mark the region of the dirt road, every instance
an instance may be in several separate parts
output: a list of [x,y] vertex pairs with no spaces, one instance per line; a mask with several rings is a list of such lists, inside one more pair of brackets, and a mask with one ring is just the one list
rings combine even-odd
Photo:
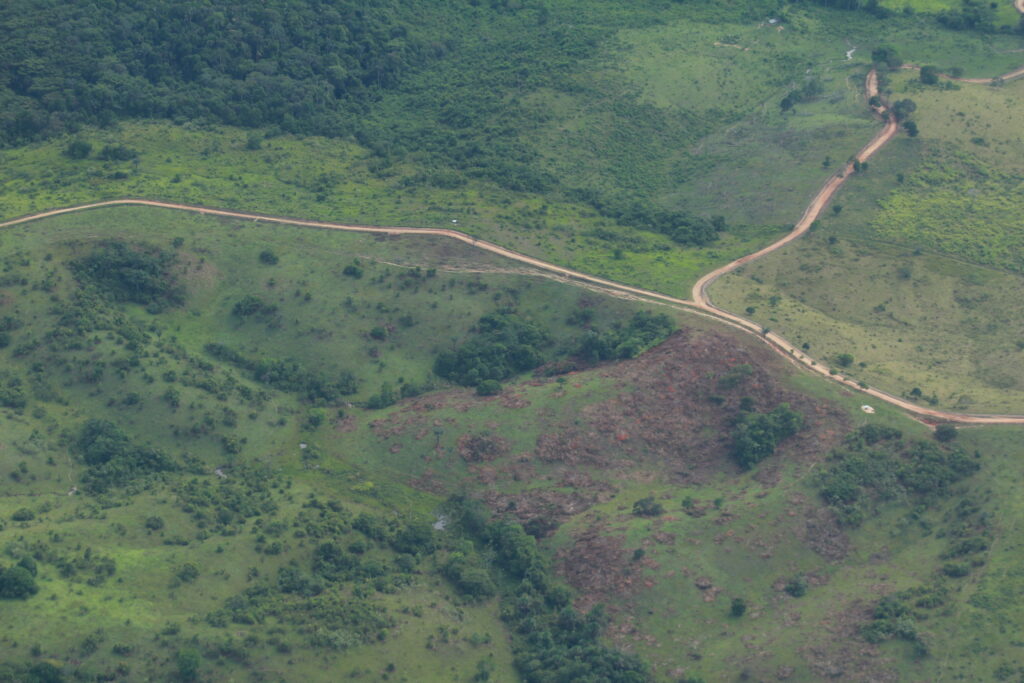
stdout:
[[447,237],[537,268],[542,271],[560,276],[567,281],[587,285],[612,294],[660,304],[706,317],[755,335],[793,363],[820,374],[848,387],[900,407],[919,419],[937,422],[947,421],[968,424],[1024,424],[1024,416],[1008,415],[968,415],[928,409],[877,389],[860,387],[855,381],[831,373],[828,367],[820,365],[774,333],[766,333],[755,323],[713,307],[600,278],[552,264],[450,229],[362,226],[297,219],[144,199],[117,199],[53,210],[25,216],[0,223],[0,229],[53,216],[99,208],[128,205],[147,206],[192,212],[199,214],[306,227],[392,235],[429,235]]
[[[777,242],[722,267],[702,277],[693,288],[692,301],[616,282],[552,264],[452,229],[364,226],[306,220],[144,199],[117,199],[51,210],[17,218],[0,223],[1,228],[78,211],[123,205],[136,205],[194,212],[199,214],[306,227],[390,235],[425,235],[446,237],[534,267],[546,274],[558,276],[568,281],[599,289],[612,294],[660,304],[706,317],[755,335],[795,365],[808,369],[849,388],[901,408],[917,419],[933,422],[955,422],[963,424],[1024,424],[1023,415],[986,415],[953,413],[925,408],[882,390],[864,386],[816,362],[779,335],[763,329],[754,322],[715,307],[707,296],[706,289],[718,277],[786,245],[805,233],[853,171],[854,164],[850,161],[841,172],[831,176],[811,201],[793,230]],[[865,162],[897,134],[898,124],[891,113],[880,107],[874,111],[886,124],[854,158],[861,162]],[[866,78],[865,93],[868,98],[878,93],[877,75],[873,69]],[[1005,78],[1024,73],[1024,67],[1003,77]],[[1024,13],[1024,0],[1015,0],[1018,8]]]
[[[814,197],[791,232],[778,241],[762,249],[723,266],[703,276],[694,286],[692,292],[693,301],[699,306],[720,311],[711,302],[706,292],[707,287],[724,274],[776,250],[795,240],[807,232],[835,194],[854,171],[854,161],[846,163],[845,167],[830,178]],[[885,118],[886,124],[854,157],[859,164],[865,162],[898,133],[898,124],[894,116],[883,108],[875,108],[876,113]],[[878,94],[876,73],[873,68],[866,78],[866,93],[869,98]]]

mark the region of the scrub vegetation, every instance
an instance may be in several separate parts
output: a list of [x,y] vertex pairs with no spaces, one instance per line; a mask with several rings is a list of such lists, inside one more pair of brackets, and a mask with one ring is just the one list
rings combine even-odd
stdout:
[[[753,337],[653,303],[615,297],[446,238],[361,234],[126,205],[62,215],[0,229],[0,681],[393,680],[397,681],[1010,680],[1020,676],[1019,482],[1024,476],[1020,429],[924,425],[794,368]],[[615,0],[345,1],[62,3],[16,0],[0,7],[0,212],[6,217],[124,195],[354,224],[452,227],[554,263],[683,297],[701,274],[767,244],[790,228],[816,190],[878,130],[862,94],[873,61],[905,134],[862,166],[809,235],[715,284],[714,301],[794,340],[844,374],[941,408],[1021,411],[1019,199],[1021,83],[955,84],[944,73],[984,78],[1020,65],[1021,38],[1012,8],[971,0],[857,0],[621,3]]]

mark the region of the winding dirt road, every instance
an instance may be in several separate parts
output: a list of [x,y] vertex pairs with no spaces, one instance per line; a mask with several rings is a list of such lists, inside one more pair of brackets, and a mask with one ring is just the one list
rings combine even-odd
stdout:
[[[713,305],[706,292],[708,286],[723,275],[741,266],[776,250],[795,240],[807,232],[835,194],[854,171],[854,161],[851,160],[836,174],[831,177],[814,197],[791,232],[778,241],[755,252],[723,266],[705,275],[697,281],[692,290],[693,301],[702,308],[709,308],[725,313]],[[855,155],[855,160],[862,164],[878,151],[898,133],[898,124],[894,116],[882,107],[873,109],[880,116],[884,117],[886,123],[882,130],[877,133],[868,144]],[[873,68],[866,78],[866,93],[869,98],[878,94],[878,83],[877,74]]]
[[[452,229],[365,226],[299,219],[137,198],[117,199],[51,210],[0,222],[1,228],[74,212],[113,206],[135,205],[193,212],[198,214],[305,227],[390,235],[425,235],[449,238],[536,268],[546,274],[600,289],[612,294],[658,303],[713,319],[756,336],[793,363],[855,390],[901,408],[917,419],[928,422],[954,422],[964,424],[1024,424],[1024,415],[961,414],[925,408],[902,398],[875,388],[862,386],[812,359],[779,335],[761,328],[758,324],[714,306],[707,294],[707,287],[721,276],[782,247],[803,235],[810,227],[853,171],[852,160],[838,173],[832,175],[814,197],[791,232],[773,244],[708,273],[695,284],[692,292],[693,300],[687,300],[601,278],[550,263]],[[885,121],[885,125],[854,158],[863,163],[877,152],[898,133],[898,125],[894,116],[883,107],[874,109],[876,115]],[[868,98],[879,93],[877,75],[873,69],[866,78],[865,93]],[[1003,76],[1003,80],[1024,74],[1023,67]],[[1015,5],[1024,15],[1024,0],[1015,0]],[[991,79],[978,79],[970,82],[988,83]]]

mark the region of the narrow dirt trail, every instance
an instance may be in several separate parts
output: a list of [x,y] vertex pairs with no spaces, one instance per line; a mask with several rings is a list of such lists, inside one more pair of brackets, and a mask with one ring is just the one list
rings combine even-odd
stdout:
[[[713,305],[706,293],[707,287],[723,275],[743,265],[779,249],[800,237],[807,232],[835,194],[854,172],[854,162],[850,161],[836,174],[831,177],[814,197],[791,232],[778,241],[767,246],[758,251],[740,258],[705,275],[697,281],[692,290],[693,302],[702,307],[722,311]],[[883,108],[875,108],[876,113],[885,118],[886,124],[854,157],[858,163],[863,163],[876,153],[898,133],[898,124],[894,116]],[[868,98],[878,95],[878,81],[876,72],[873,68],[867,77],[865,90]]]
[[[776,242],[715,270],[701,278],[692,290],[693,300],[682,299],[598,277],[553,264],[452,229],[366,226],[307,220],[138,198],[116,199],[50,210],[0,222],[0,228],[75,212],[106,207],[133,205],[185,211],[206,215],[295,226],[388,235],[438,236],[453,239],[469,245],[536,268],[548,276],[554,275],[569,282],[591,287],[619,296],[661,304],[712,319],[754,335],[797,366],[810,370],[851,389],[901,408],[917,419],[928,422],[954,422],[962,424],[1024,424],[1024,415],[965,414],[929,409],[879,389],[862,386],[812,359],[779,335],[762,329],[758,324],[714,306],[706,292],[708,286],[724,274],[776,250],[797,239],[807,231],[852,173],[854,165],[851,160],[840,173],[831,176],[813,198],[792,231]],[[886,124],[855,156],[856,161],[864,162],[876,153],[898,133],[898,124],[894,116],[883,107],[878,107],[873,110]],[[864,82],[867,99],[879,93],[877,73],[872,69]],[[1003,80],[1024,74],[1022,67],[1003,76]],[[1024,15],[1024,0],[1015,0],[1015,5]],[[987,83],[991,80],[979,79],[971,82]]]

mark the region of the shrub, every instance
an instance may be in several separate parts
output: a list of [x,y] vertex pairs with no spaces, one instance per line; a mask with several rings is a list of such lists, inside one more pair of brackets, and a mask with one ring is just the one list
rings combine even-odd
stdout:
[[634,515],[649,517],[658,516],[664,513],[664,508],[662,504],[655,501],[653,495],[634,502],[632,510]]
[[77,139],[70,142],[63,152],[68,158],[79,160],[87,158],[91,154],[92,146],[89,142],[79,139]]
[[483,381],[477,385],[476,391],[479,396],[491,396],[499,394],[502,390],[502,386],[500,382],[492,379],[488,379]]
[[15,566],[0,572],[0,598],[9,599],[25,599],[34,595],[38,592],[38,587],[31,573],[23,567]]
[[799,575],[790,579],[785,586],[785,591],[790,595],[798,598],[803,596],[807,593],[808,584],[806,578],[801,575]]
[[942,424],[937,426],[934,434],[937,441],[944,442],[949,442],[956,438],[958,431],[954,424]]
[[730,609],[730,616],[737,618],[741,617],[747,612],[747,605],[744,599],[740,598],[733,598]]
[[30,509],[26,508],[20,508],[13,513],[12,514],[11,519],[14,521],[30,521],[34,519],[35,515]]

